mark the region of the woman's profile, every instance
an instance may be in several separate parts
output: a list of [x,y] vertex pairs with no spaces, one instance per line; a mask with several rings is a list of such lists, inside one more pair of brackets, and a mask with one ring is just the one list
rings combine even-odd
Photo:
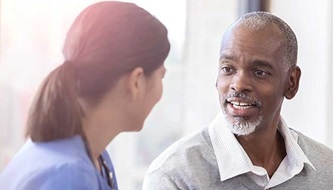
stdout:
[[162,80],[165,73],[164,62],[169,52],[170,47],[165,26],[147,11],[131,3],[111,1],[106,1],[90,5],[79,14],[68,31],[63,48],[64,62],[52,71],[45,79],[36,94],[29,113],[26,133],[27,141],[2,172],[0,176],[1,189],[8,190],[29,190],[48,189],[75,190],[118,189],[115,173],[109,156],[105,149],[115,136],[124,131],[140,131],[148,114],[160,99],[162,94]]

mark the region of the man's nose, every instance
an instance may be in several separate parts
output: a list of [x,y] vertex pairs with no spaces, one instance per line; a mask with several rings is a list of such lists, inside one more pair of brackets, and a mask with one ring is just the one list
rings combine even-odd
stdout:
[[235,74],[232,81],[232,82],[230,86],[231,89],[235,91],[240,92],[247,93],[252,91],[253,89],[253,84],[251,82],[250,78],[247,73],[243,72],[244,71],[240,71]]

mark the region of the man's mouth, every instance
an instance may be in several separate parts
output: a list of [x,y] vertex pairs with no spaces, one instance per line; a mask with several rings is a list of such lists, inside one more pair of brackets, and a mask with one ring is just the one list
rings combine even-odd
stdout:
[[255,104],[253,104],[246,102],[232,101],[231,101],[227,103],[233,104],[231,105],[237,109],[248,109],[252,107],[253,106],[255,106]]
[[230,97],[225,100],[227,107],[228,112],[234,117],[248,117],[252,115],[258,114],[260,106],[260,102],[250,98],[249,98]]

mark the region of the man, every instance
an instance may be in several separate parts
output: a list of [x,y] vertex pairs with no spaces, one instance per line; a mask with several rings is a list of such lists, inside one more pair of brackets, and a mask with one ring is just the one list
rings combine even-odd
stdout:
[[144,181],[143,190],[168,190],[173,189],[194,190],[228,189],[232,190],[249,189],[333,189],[333,151],[321,144],[288,127],[280,115],[281,108],[284,98],[292,99],[297,93],[301,71],[297,64],[297,43],[296,36],[288,25],[278,17],[264,12],[254,12],[245,15],[228,28],[223,37],[220,52],[219,68],[216,86],[219,94],[220,104],[222,111],[207,128],[182,139],[171,146],[154,161],[150,167]]

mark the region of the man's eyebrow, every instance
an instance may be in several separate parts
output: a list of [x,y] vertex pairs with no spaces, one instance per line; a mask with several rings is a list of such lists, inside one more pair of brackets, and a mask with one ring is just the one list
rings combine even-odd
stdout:
[[223,53],[220,55],[220,60],[224,59],[227,60],[235,60],[236,59],[234,55],[233,54],[229,54]]
[[[260,67],[264,67],[268,69],[274,70],[275,69],[273,65],[268,61],[260,59],[256,59],[256,60],[251,61],[251,65],[254,66]],[[237,59],[235,55],[234,54],[226,53],[222,53],[220,57],[220,61],[223,60],[228,60],[235,61]]]
[[265,67],[266,68],[274,70],[274,67],[272,66],[273,65],[268,62],[269,61],[262,60],[255,60],[250,63],[253,64],[253,66]]

